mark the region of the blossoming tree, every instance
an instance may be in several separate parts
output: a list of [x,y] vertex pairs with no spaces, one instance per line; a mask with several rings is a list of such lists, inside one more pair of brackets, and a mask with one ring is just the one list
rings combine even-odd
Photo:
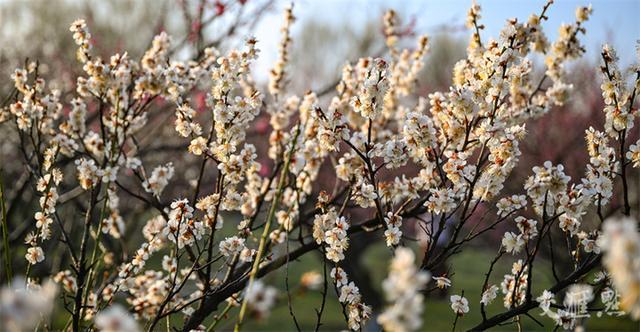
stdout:
[[[562,166],[547,162],[533,168],[520,193],[503,193],[504,184],[520,159],[519,143],[527,137],[525,124],[570,101],[572,86],[568,81],[567,62],[581,57],[585,51],[581,42],[592,7],[578,7],[574,23],[561,26],[557,41],[548,41],[543,28],[552,0],[526,21],[508,20],[497,39],[482,38],[481,9],[475,3],[468,12],[467,26],[474,31],[464,59],[455,64],[451,89],[424,97],[415,95],[418,74],[428,53],[429,37],[420,36],[414,49],[400,48],[399,17],[389,10],[383,20],[387,52],[383,58],[364,58],[344,66],[341,78],[326,103],[311,90],[303,96],[289,95],[286,84],[295,70],[289,66],[292,37],[289,29],[295,21],[293,6],[286,8],[278,59],[269,75],[269,85],[264,92],[252,80],[252,65],[259,53],[256,40],[248,37],[242,48],[225,53],[207,47],[186,63],[170,58],[171,37],[161,32],[140,60],[123,53],[106,60],[92,52],[91,34],[84,20],[77,20],[70,27],[84,75],[77,78],[75,97],[68,102],[39,75],[39,62],[27,63],[12,74],[14,88],[0,110],[1,125],[15,127],[20,153],[38,199],[23,246],[8,246],[8,236],[16,222],[7,219],[5,193],[13,181],[4,178],[2,189],[3,276],[7,282],[0,301],[0,316],[9,330],[54,329],[122,331],[167,329],[214,330],[226,319],[240,332],[249,318],[268,314],[279,293],[261,279],[307,254],[321,253],[325,275],[306,274],[300,283],[318,288],[322,295],[315,326],[299,325],[286,279],[290,316],[299,330],[320,329],[329,293],[334,290],[348,329],[358,331],[373,323],[387,331],[421,330],[424,305],[432,291],[451,287],[450,275],[431,275],[433,271],[484,234],[506,228],[494,259],[488,263],[482,287],[450,296],[452,328],[471,309],[482,313],[473,330],[485,330],[510,321],[520,325],[520,319],[538,311],[566,330],[583,324],[592,313],[640,318],[640,233],[632,214],[629,175],[640,167],[640,142],[627,141],[637,117],[636,95],[640,85],[640,67],[623,76],[614,49],[603,46],[601,60],[604,128],[584,128],[588,154],[583,178],[572,181]],[[343,266],[351,237],[359,233],[385,244],[394,253],[383,285],[385,308],[374,313]],[[555,283],[547,290],[534,289],[534,269],[539,268],[541,246],[551,245],[551,230],[564,233],[568,252],[555,252],[571,263],[568,274],[556,271],[556,256],[549,257]],[[156,127],[167,127],[184,146],[166,160],[148,159],[153,150],[139,138]],[[268,116],[271,132],[264,152],[249,142],[248,134],[257,117]],[[51,325],[46,317],[56,304],[66,309],[66,326]],[[512,271],[496,282],[492,273],[497,263],[512,264]],[[207,90],[205,112],[195,110],[195,91]],[[200,165],[194,172],[179,168],[184,158],[195,158]],[[169,111],[174,121],[149,121],[153,114]],[[24,271],[13,271],[16,252],[25,256]],[[420,251],[411,245],[415,235],[427,239]],[[189,180],[187,188],[171,188],[177,177]],[[480,303],[470,303],[464,293],[481,293]],[[500,296],[503,309],[487,306]],[[332,181],[319,181],[320,172],[331,174]],[[274,165],[265,172],[262,155]],[[536,54],[544,54],[544,65],[534,61]],[[620,209],[612,209],[612,200],[620,200]]]

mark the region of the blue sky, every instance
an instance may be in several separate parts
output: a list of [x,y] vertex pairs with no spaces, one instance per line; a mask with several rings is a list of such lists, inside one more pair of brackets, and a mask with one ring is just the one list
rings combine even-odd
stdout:
[[[347,24],[357,29],[363,27],[366,20],[379,19],[387,8],[393,8],[406,18],[416,17],[416,31],[434,34],[441,30],[443,25],[454,26],[463,26],[471,0],[426,1],[422,0],[386,0],[300,0],[295,2],[294,13],[299,20],[294,24],[300,27],[305,20],[313,20],[336,24]],[[587,49],[587,57],[593,60],[597,59],[602,44],[606,42],[612,45],[617,49],[623,65],[628,65],[637,61],[636,49],[636,41],[640,39],[640,0],[593,0],[589,1],[571,0],[556,0],[548,12],[549,20],[543,24],[549,38],[552,42],[557,36],[557,30],[561,23],[571,23],[575,21],[575,9],[579,6],[592,4],[594,11],[589,21],[585,25],[588,35],[580,37]],[[547,0],[479,0],[482,10],[482,22],[487,27],[482,33],[482,38],[497,37],[506,19],[515,17],[522,21],[532,13],[539,13]],[[258,27],[256,36],[262,45],[263,52],[261,56],[264,63],[258,67],[272,63],[276,56],[276,48],[279,38],[279,28],[282,23],[281,7],[267,16]],[[462,30],[461,37],[470,32]],[[284,7],[285,2],[279,5]]]

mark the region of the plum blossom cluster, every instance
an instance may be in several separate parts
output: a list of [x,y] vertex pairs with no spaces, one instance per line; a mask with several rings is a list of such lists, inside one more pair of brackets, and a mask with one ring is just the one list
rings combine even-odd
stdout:
[[414,331],[419,329],[422,325],[422,317],[424,297],[420,292],[426,285],[429,279],[429,273],[425,271],[418,271],[414,264],[415,257],[414,252],[407,248],[398,248],[395,252],[390,268],[389,275],[383,282],[383,288],[385,292],[385,297],[391,304],[385,311],[378,316],[377,321],[382,325],[385,330],[394,331]]
[[[606,221],[603,230],[603,235],[598,240],[598,245],[605,251],[604,264],[608,271],[613,284],[619,293],[620,299],[620,308],[628,313],[637,320],[640,315],[640,237],[638,231],[638,226],[636,221],[630,218],[624,218],[620,219],[610,219]],[[609,288],[609,292],[614,291]]]
[[528,265],[525,265],[522,260],[514,261],[512,268],[511,273],[505,274],[501,286],[501,291],[504,296],[503,299],[504,308],[509,308],[523,304],[526,300],[528,283]]
[[43,250],[39,245],[40,242],[50,239],[52,232],[51,227],[54,218],[58,218],[55,214],[57,202],[59,198],[57,187],[62,181],[63,175],[59,168],[52,168],[52,162],[55,158],[57,153],[57,148],[51,147],[45,151],[45,159],[42,165],[42,171],[44,174],[37,182],[36,190],[42,194],[39,200],[41,210],[35,213],[34,217],[36,221],[36,232],[29,233],[24,242],[31,247],[27,249],[26,258],[30,265],[34,265],[43,261],[45,257]]
[[126,309],[119,305],[114,305],[100,312],[95,319],[95,325],[98,330],[103,331],[140,331],[136,321],[126,310]]
[[266,317],[271,311],[276,302],[277,297],[278,293],[277,289],[273,287],[265,285],[263,282],[258,280],[250,287],[245,290],[245,296],[250,307],[252,311],[256,313],[260,317]]
[[506,232],[502,240],[502,245],[505,251],[514,254],[519,253],[523,248],[528,241],[533,239],[537,235],[538,231],[536,227],[537,221],[533,219],[528,219],[521,216],[515,218],[515,222],[519,231],[518,234],[511,232]]
[[338,294],[338,300],[342,305],[345,310],[345,315],[347,320],[348,326],[351,330],[360,330],[372,316],[372,308],[362,301],[362,296],[358,287],[354,283],[353,281],[349,281],[347,274],[342,268],[337,266],[332,269],[330,274],[334,282],[335,287]]
[[313,236],[317,244],[325,244],[326,258],[336,263],[345,259],[345,252],[348,248],[349,243],[348,242],[347,232],[349,228],[349,225],[344,216],[338,216],[336,210],[332,209],[321,215],[317,215],[314,221],[313,232]]
[[332,261],[335,265],[330,274],[337,292],[339,301],[345,310],[345,317],[351,330],[360,330],[366,323],[372,315],[372,309],[362,301],[362,296],[359,289],[353,281],[349,281],[347,274],[339,265],[339,262],[345,259],[345,252],[348,247],[348,233],[349,225],[344,216],[339,216],[337,210],[330,208],[323,214],[317,215],[314,221],[313,228],[313,236],[317,244],[324,245],[324,251],[327,260]]
[[58,291],[55,282],[48,280],[40,285],[30,283],[25,280],[20,278],[16,278],[11,282],[11,286],[3,286],[0,290],[0,316],[2,320],[3,329],[10,331],[23,331],[37,328],[38,325],[44,318],[49,316],[55,307],[55,302]]
[[402,219],[400,215],[395,215],[389,211],[385,217],[385,223],[388,229],[384,233],[386,240],[387,246],[395,246],[399,244],[402,236],[402,231],[399,229],[402,223]]
[[189,204],[187,200],[184,199],[175,201],[171,205],[171,211],[169,214],[169,218],[162,232],[170,241],[176,243],[179,250],[185,246],[189,246],[195,243],[195,241],[200,239],[204,233],[204,224],[201,222],[193,218],[194,209]]
[[147,192],[151,193],[159,198],[164,189],[169,183],[170,179],[174,176],[175,170],[172,164],[168,163],[169,164],[158,166],[154,168],[151,174],[147,179],[146,176],[142,185]]
[[290,30],[291,26],[295,19],[293,15],[293,3],[285,9],[285,21],[281,29],[282,35],[282,39],[279,48],[279,58],[274,67],[270,72],[269,91],[272,95],[277,95],[283,88],[286,79],[285,74],[285,67],[289,59],[289,50],[291,42]]
[[602,69],[603,75],[603,82],[601,86],[602,94],[605,104],[603,111],[605,114],[605,129],[608,135],[614,138],[620,137],[619,135],[626,136],[634,126],[634,118],[636,110],[633,109],[631,104],[635,95],[635,91],[638,87],[638,78],[635,79],[633,86],[634,91],[632,92],[627,88],[623,77],[617,65],[618,58],[615,50],[608,45],[604,45],[601,53],[604,64]]
[[[225,50],[199,46],[196,58],[177,60],[174,54],[176,43],[165,31],[155,36],[139,60],[124,52],[105,59],[92,49],[93,37],[82,19],[71,25],[82,73],[68,96],[46,84],[35,61],[11,74],[15,90],[0,109],[0,125],[10,124],[18,136],[27,174],[36,191],[35,224],[25,226],[26,288],[2,288],[0,315],[11,329],[30,329],[59,302],[68,311],[70,330],[122,330],[157,329],[212,330],[223,320],[237,315],[235,329],[239,331],[247,318],[266,318],[285,297],[296,326],[297,296],[309,292],[322,292],[322,307],[316,310],[319,329],[331,283],[349,330],[367,330],[372,316],[387,331],[420,331],[427,294],[452,287],[452,270],[433,277],[429,271],[449,269],[449,259],[478,238],[493,231],[498,253],[485,276],[479,308],[484,319],[472,330],[487,330],[536,308],[566,330],[580,325],[592,312],[585,306],[599,299],[603,307],[597,315],[629,314],[634,320],[640,317],[639,279],[640,235],[631,211],[638,208],[630,198],[632,173],[640,166],[640,141],[630,144],[636,120],[640,73],[636,67],[634,83],[618,65],[613,47],[603,46],[601,67],[604,126],[584,131],[588,157],[583,175],[573,180],[563,165],[549,161],[534,167],[520,190],[506,193],[508,180],[520,162],[529,123],[574,100],[569,63],[586,53],[581,41],[592,7],[578,7],[574,23],[561,25],[556,41],[549,41],[543,26],[552,0],[526,20],[509,19],[495,40],[484,37],[481,7],[473,3],[465,25],[473,30],[465,58],[455,64],[449,89],[424,93],[419,79],[429,52],[429,37],[420,35],[408,49],[403,39],[414,34],[402,26],[400,14],[389,10],[382,19],[386,53],[345,63],[334,91],[293,94],[286,86],[291,76],[294,6],[286,7],[278,58],[265,87],[253,80],[259,41],[247,37],[239,49]],[[382,240],[393,254],[388,275],[381,285],[387,305],[379,314],[364,301],[366,288],[346,272],[354,248],[354,233],[369,241]],[[324,278],[317,271],[301,276],[300,293],[290,290],[288,269],[303,255],[321,252],[322,264],[328,264]],[[540,267],[546,243],[556,244],[559,237],[569,250],[546,257],[557,283],[536,296],[532,275]],[[473,309],[463,292],[449,296],[454,326]],[[262,278],[286,265],[285,296]],[[512,270],[496,281],[492,277],[493,267],[507,256]],[[505,310],[489,317],[487,310],[500,295]],[[59,300],[52,282],[40,282],[46,269],[62,290]],[[558,275],[555,264],[564,264],[568,273]],[[408,243],[420,240],[419,254]],[[605,221],[607,215],[626,215]]]

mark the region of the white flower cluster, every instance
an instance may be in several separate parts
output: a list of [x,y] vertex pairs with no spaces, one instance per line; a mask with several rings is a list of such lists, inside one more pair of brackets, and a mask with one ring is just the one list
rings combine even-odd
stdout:
[[148,220],[143,228],[142,232],[145,240],[137,250],[130,261],[121,265],[118,270],[118,278],[111,287],[106,287],[103,295],[108,301],[112,295],[112,290],[118,288],[125,290],[129,288],[127,285],[132,283],[133,278],[142,271],[151,255],[156,252],[165,247],[168,242],[168,231],[166,234],[167,222],[162,216],[157,216]]
[[519,260],[513,263],[512,269],[510,274],[505,274],[501,286],[502,295],[504,295],[503,302],[505,308],[509,308],[520,305],[525,302],[528,282],[528,265],[524,265],[523,260]]
[[216,160],[223,163],[228,161],[230,155],[234,153],[245,138],[248,126],[258,113],[262,101],[258,91],[244,96],[229,97],[229,94],[233,88],[239,86],[240,81],[246,78],[248,74],[248,67],[257,56],[256,41],[250,38],[246,43],[247,50],[242,52],[232,51],[225,57],[221,57],[217,59],[218,66],[211,69],[211,78],[214,83],[207,103],[213,108],[213,116],[216,139],[212,141],[209,147]]
[[497,285],[491,285],[486,288],[483,292],[481,298],[480,303],[486,306],[493,302],[497,297],[497,293],[499,289]]
[[[568,60],[579,58],[585,52],[585,48],[581,45],[579,39],[577,38],[579,33],[586,33],[586,29],[582,26],[588,18],[591,12],[591,7],[580,7],[577,11],[576,20],[574,24],[562,24],[559,29],[558,39],[552,44],[545,59],[545,63],[547,66],[547,70],[546,74],[552,79],[554,83],[552,92],[548,92],[547,96],[554,94],[558,95],[559,89],[565,90],[561,94],[566,96],[572,87],[565,84],[562,81],[566,74],[563,64]],[[557,98],[552,98],[559,101]]]
[[386,241],[387,246],[393,247],[398,245],[402,236],[402,232],[400,228],[402,224],[402,218],[400,215],[389,212],[384,218],[385,223],[387,228],[384,233]]
[[393,114],[399,105],[399,101],[400,97],[409,95],[414,89],[417,81],[417,77],[424,65],[423,59],[428,51],[428,37],[425,35],[419,36],[416,48],[412,52],[408,49],[398,50],[396,46],[400,36],[399,21],[397,13],[392,10],[388,10],[385,14],[383,19],[386,44],[390,51],[392,61],[389,67],[389,88],[384,97],[384,111],[385,117],[393,116]]
[[222,228],[224,224],[224,220],[220,213],[219,213],[221,201],[220,194],[215,193],[199,199],[195,205],[196,209],[200,210],[204,212],[204,221],[208,228],[217,230]]
[[25,239],[25,243],[31,247],[27,249],[25,257],[31,266],[43,261],[45,258],[44,252],[39,245],[39,242],[50,239],[51,235],[51,226],[53,222],[53,218],[56,218],[56,207],[59,196],[57,191],[57,187],[62,181],[63,175],[60,169],[52,167],[59,150],[55,145],[46,149],[44,156],[44,160],[42,164],[42,170],[45,174],[37,181],[36,190],[42,194],[39,200],[40,211],[36,212],[34,216],[36,223],[36,231],[28,234]]
[[179,250],[185,246],[190,246],[194,244],[196,240],[200,240],[205,233],[205,224],[195,218],[193,214],[194,210],[189,204],[188,200],[183,199],[171,202],[171,210],[169,214],[169,218],[163,231],[163,235],[167,236],[169,240],[177,244]]
[[585,139],[587,143],[587,148],[590,158],[586,173],[586,179],[584,180],[585,186],[591,190],[603,206],[607,204],[613,195],[613,180],[618,165],[615,150],[609,146],[609,139],[605,133],[596,130],[591,127],[586,130]]
[[220,242],[219,246],[219,250],[222,255],[229,259],[234,257],[238,255],[245,250],[249,250],[245,246],[245,238],[240,238],[236,236],[232,236]]
[[348,327],[352,330],[357,331],[361,329],[371,317],[372,313],[372,308],[363,302],[361,296],[359,289],[353,282],[349,282],[346,272],[341,267],[336,267],[331,270],[330,274],[334,282],[338,295],[339,302],[344,306],[348,320]]
[[506,217],[516,211],[526,208],[527,204],[527,197],[524,195],[511,195],[513,196],[501,198],[496,204],[498,216],[502,217]]
[[[279,293],[259,280],[266,260],[268,272],[289,257],[290,234],[299,229],[301,252],[308,248],[308,218],[314,217],[311,237],[335,266],[330,273],[350,329],[361,330],[373,313],[341,266],[350,244],[349,234],[370,228],[347,220],[353,209],[375,216],[375,229],[383,228],[386,245],[396,249],[383,289],[389,305],[377,319],[386,331],[410,331],[422,328],[423,293],[430,274],[417,268],[412,250],[400,247],[405,222],[420,225],[431,243],[438,243],[444,227],[455,226],[444,252],[425,256],[424,267],[460,250],[462,244],[511,217],[515,225],[501,237],[501,251],[515,255],[531,248],[530,242],[540,241],[554,221],[567,237],[572,264],[603,253],[608,274],[599,275],[603,313],[612,314],[620,309],[640,318],[639,243],[637,224],[632,220],[606,221],[602,232],[582,220],[594,203],[601,218],[602,207],[613,201],[615,177],[625,178],[626,166],[640,167],[640,140],[625,150],[638,111],[633,102],[640,85],[637,77],[632,88],[616,63],[616,52],[606,45],[602,52],[605,125],[602,132],[592,128],[585,132],[589,159],[584,177],[572,185],[562,165],[537,165],[523,187],[527,195],[510,195],[496,201],[497,221],[484,230],[473,227],[465,238],[458,237],[478,210],[494,211],[485,204],[497,200],[521,156],[520,146],[526,134],[525,123],[568,101],[572,90],[565,64],[586,53],[579,39],[592,8],[579,7],[574,24],[561,25],[557,40],[550,44],[542,28],[550,0],[539,14],[522,21],[508,19],[497,40],[481,38],[481,7],[474,3],[468,13],[466,25],[474,30],[466,57],[455,64],[451,88],[417,98],[418,79],[428,48],[428,37],[420,36],[414,49],[400,49],[400,38],[411,33],[401,28],[397,12],[387,11],[383,24],[389,59],[366,57],[344,66],[335,96],[325,99],[311,91],[302,96],[286,94],[294,18],[292,6],[286,8],[278,59],[269,76],[268,90],[273,98],[263,98],[250,73],[259,51],[253,38],[247,40],[243,49],[220,53],[212,47],[201,51],[197,60],[183,62],[172,59],[171,37],[162,31],[138,62],[125,53],[103,59],[91,50],[91,36],[83,19],[70,26],[84,74],[77,78],[75,99],[71,95],[68,115],[62,115],[61,91],[48,90],[35,62],[11,74],[17,95],[0,112],[0,123],[11,118],[19,135],[29,135],[33,143],[22,152],[34,153],[27,166],[36,178],[41,208],[35,213],[36,231],[26,236],[28,268],[43,261],[53,221],[58,221],[58,188],[68,188],[56,159],[60,153],[75,162],[77,173],[67,179],[72,185],[61,201],[89,194],[103,205],[98,223],[85,226],[86,239],[72,269],[59,272],[53,277],[70,297],[81,298],[81,320],[93,320],[96,330],[139,330],[135,319],[152,320],[174,310],[190,317],[195,310],[207,314],[209,304],[230,287],[237,296],[242,292],[235,279],[246,266],[252,266],[238,325],[247,305],[259,318],[269,315]],[[159,104],[175,106],[175,129],[190,155],[186,160],[163,161],[148,174],[137,135],[155,116],[148,108]],[[43,284],[40,305],[26,292],[23,309],[16,291],[3,289],[0,314],[9,329],[29,329],[52,309],[52,292]],[[484,307],[495,300],[500,289],[508,310],[525,303],[532,286],[527,283],[539,242],[525,260],[518,260],[499,286],[485,284],[480,302]],[[121,189],[162,213],[147,220],[142,229],[144,240],[132,254],[117,255],[101,234],[124,240],[126,212],[139,211],[118,196]],[[552,292],[544,291],[536,300],[545,314],[567,329],[577,324],[570,307],[595,299],[595,287],[571,284],[561,308]],[[194,191],[192,200],[179,199],[167,206],[161,199],[172,181],[185,180]],[[328,165],[337,178],[332,196],[323,190],[318,196],[316,209],[308,213],[305,206],[324,185],[321,170]],[[253,120],[258,120],[258,132],[269,131],[268,148],[247,143]],[[456,319],[469,312],[469,302],[462,294],[449,297]],[[218,235],[229,215],[242,215],[235,235]],[[302,289],[320,288],[321,275],[313,273],[303,275]],[[159,271],[150,269],[149,258],[156,252],[167,251]],[[126,296],[129,311],[110,303],[120,291]],[[540,220],[518,216],[530,201]],[[447,274],[432,278],[439,289],[452,286]],[[200,158],[201,169],[197,180],[186,164]],[[533,53],[544,54],[546,71],[538,70]],[[267,222],[259,226],[265,202],[272,203]],[[265,227],[256,252],[254,230]],[[139,195],[128,188],[135,181],[147,194]],[[211,169],[217,174],[214,187],[206,185]],[[85,247],[95,248],[90,262]],[[118,174],[134,175],[126,182]],[[238,297],[229,297],[230,309]],[[609,145],[616,139],[621,149]]]
[[312,116],[317,119],[319,126],[317,134],[318,141],[321,151],[328,152],[339,151],[340,147],[339,144],[341,140],[349,138],[349,132],[346,124],[347,120],[346,115],[348,110],[350,91],[351,85],[346,86],[345,80],[350,82],[352,73],[352,69],[350,65],[346,65],[343,71],[342,81],[338,84],[338,89],[346,92],[340,98],[336,96],[332,99],[327,111],[320,113],[315,109]]
[[245,290],[245,296],[249,307],[260,319],[268,316],[276,302],[278,293],[277,289],[273,287],[265,285],[261,280],[256,280],[250,287]]
[[125,227],[124,220],[119,211],[119,198],[116,193],[115,186],[110,186],[107,190],[107,205],[109,212],[108,214],[101,222],[100,228],[102,229],[102,233],[106,234],[110,234],[113,238],[119,239],[123,235],[125,231]]
[[502,246],[506,252],[510,253],[515,255],[521,251],[525,244],[523,237],[522,239],[522,234],[516,234],[512,232],[505,232],[501,242]]
[[353,199],[357,205],[363,208],[366,208],[375,206],[375,200],[379,197],[373,184],[368,183],[364,177],[360,177],[357,181],[355,185],[355,189],[353,195]]
[[[188,137],[192,135],[202,135],[202,129],[201,125],[193,120],[194,116],[196,116],[196,111],[191,108],[187,103],[185,103],[176,107],[176,113],[175,128],[179,135],[183,137]],[[192,140],[188,151],[198,156],[207,150],[206,143],[206,139],[203,137],[199,137]]]
[[73,38],[75,42],[79,47],[77,54],[78,60],[83,63],[89,60],[89,53],[91,49],[91,40],[92,36],[88,30],[85,20],[79,19],[72,23],[69,30],[73,33]]
[[132,309],[136,319],[152,319],[157,312],[160,306],[170,291],[172,279],[171,276],[166,276],[160,271],[147,270],[143,274],[127,279],[126,285],[120,286],[129,293],[127,300]]
[[398,247],[395,251],[393,259],[390,265],[390,269],[388,277],[384,280],[382,285],[387,301],[391,303],[377,318],[378,323],[387,331],[417,331],[422,325],[422,312],[424,308],[424,297],[420,292],[426,285],[429,279],[429,273],[425,271],[420,271],[414,266],[415,256],[412,250],[404,247]]
[[289,50],[291,43],[290,29],[295,19],[293,15],[293,3],[285,8],[285,20],[281,29],[282,35],[282,39],[279,45],[279,56],[274,68],[271,69],[269,79],[269,92],[274,96],[280,93],[286,81],[285,72],[287,64],[289,60]]
[[346,272],[337,264],[345,258],[344,254],[348,246],[348,233],[349,225],[343,216],[339,216],[333,207],[325,211],[323,201],[320,201],[324,213],[315,215],[313,227],[313,237],[317,244],[324,245],[324,249],[327,259],[334,262],[335,266],[330,273],[339,297],[339,301],[343,306],[348,321],[348,325],[351,330],[360,330],[371,316],[372,312],[372,308],[363,302],[358,288],[353,282],[349,282]]
[[45,92],[46,84],[45,80],[39,77],[35,76],[32,86],[27,83],[29,74],[36,72],[37,64],[32,62],[27,69],[18,69],[11,75],[15,88],[22,94],[22,98],[9,106],[9,113],[14,116],[16,125],[19,130],[26,133],[33,128],[36,131],[44,134],[47,133],[55,132],[54,122],[60,118],[62,114],[62,105],[60,102],[60,91],[54,89],[47,93]]
[[408,159],[406,152],[407,147],[405,141],[395,138],[386,142],[383,149],[379,154],[381,154],[383,158],[383,161],[387,168],[391,169],[398,168],[405,165],[407,163]]
[[335,209],[331,209],[326,212],[327,213],[316,215],[313,224],[313,236],[317,244],[325,244],[326,258],[336,263],[343,260],[345,257],[345,252],[349,245],[348,241],[347,232],[349,228],[349,224],[343,216],[338,216]]
[[627,312],[635,319],[640,319],[640,235],[636,220],[627,217],[619,219],[615,218],[607,219],[603,226],[603,234],[598,243],[605,253],[603,262],[612,279],[614,285],[620,296],[620,307]]
[[506,129],[498,139],[488,141],[489,153],[488,159],[490,163],[484,170],[479,178],[473,194],[475,198],[487,201],[493,199],[503,188],[503,184],[518,162],[518,158],[521,154],[519,147],[519,140],[523,140],[525,133],[524,125],[521,126],[513,126]]
[[417,163],[424,167],[428,167],[435,158],[433,147],[436,143],[436,130],[430,117],[424,114],[428,102],[423,98],[421,98],[416,108],[408,113],[403,123],[402,133],[406,140],[407,150],[408,155]]
[[384,104],[384,97],[388,87],[387,74],[387,63],[383,60],[378,58],[374,60],[370,59],[361,60],[363,66],[358,68],[363,70],[362,77],[360,84],[360,90],[357,96],[354,96],[351,101],[351,105],[354,111],[360,113],[361,116],[368,119],[375,119],[382,111]]
[[71,293],[75,293],[77,289],[77,281],[70,270],[59,271],[53,278],[53,282],[54,281],[57,283],[62,285],[64,291]]
[[144,189],[148,192],[159,198],[164,189],[169,183],[169,182],[174,175],[175,174],[175,170],[172,163],[168,163],[165,165],[160,165],[153,169],[151,176],[145,179],[142,184]]
[[626,158],[629,159],[632,164],[634,168],[640,168],[640,138],[636,143],[629,146],[629,150],[626,155]]
[[558,206],[563,195],[566,195],[566,188],[571,178],[564,173],[564,165],[553,166],[550,161],[546,161],[542,167],[538,166],[533,167],[534,174],[526,180],[524,188],[527,192],[528,196],[533,202],[534,209],[539,215],[543,215],[543,207],[548,215],[553,215],[556,206]]
[[[617,65],[618,58],[615,50],[608,45],[604,45],[602,51],[602,56],[604,64],[602,68],[603,76],[603,82],[601,86],[602,94],[605,104],[603,111],[605,114],[605,129],[608,135],[613,138],[618,139],[622,132],[626,137],[634,126],[634,112],[631,103],[632,94],[626,86],[626,81]],[[637,78],[633,87],[637,87],[638,83]]]
[[383,18],[385,40],[387,48],[389,49],[393,56],[397,56],[398,51],[395,47],[398,41],[397,30],[398,21],[398,17],[397,13],[393,10],[387,10]]
[[111,332],[135,332],[140,330],[135,319],[121,306],[116,304],[99,312],[94,319],[96,328],[98,331]]
[[505,251],[514,254],[519,253],[523,248],[526,242],[534,238],[538,233],[537,225],[537,221],[533,219],[528,219],[521,216],[515,217],[515,222],[520,233],[516,234],[512,232],[506,232],[502,240],[502,245]]
[[57,286],[53,281],[49,280],[40,285],[35,285],[20,278],[16,278],[12,281],[11,286],[3,286],[0,290],[0,317],[2,317],[2,329],[9,331],[24,331],[36,329],[41,321],[48,319],[54,308],[57,292]]
[[544,315],[548,315],[551,313],[550,309],[551,305],[556,303],[555,296],[553,293],[547,290],[544,290],[542,294],[538,297],[537,296],[536,300],[539,304],[539,306],[542,310]]
[[76,163],[78,175],[77,175],[80,186],[84,189],[89,190],[99,183],[100,179],[99,170],[94,160],[90,159],[81,158],[74,163]]
[[430,193],[429,199],[424,204],[429,212],[437,214],[445,214],[453,210],[456,206],[456,193],[452,188],[442,188],[432,189]]

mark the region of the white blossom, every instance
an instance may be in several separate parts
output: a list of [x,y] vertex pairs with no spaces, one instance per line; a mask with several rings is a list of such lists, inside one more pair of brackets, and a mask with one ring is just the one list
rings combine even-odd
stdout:
[[115,304],[97,313],[94,320],[95,324],[97,330],[103,332],[131,332],[140,331],[140,329],[134,318],[121,306],[117,304]]
[[450,298],[452,311],[453,310],[457,315],[463,315],[469,312],[468,300],[464,297],[457,295],[452,295]]

